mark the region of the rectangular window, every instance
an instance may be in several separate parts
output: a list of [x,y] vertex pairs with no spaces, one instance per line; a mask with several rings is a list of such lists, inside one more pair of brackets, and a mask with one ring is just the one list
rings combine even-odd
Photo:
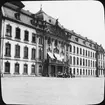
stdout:
[[7,62],[5,62],[5,73],[10,73],[10,64],[7,60]]
[[74,54],[75,52],[75,46],[73,48],[74,50]]
[[32,33],[32,43],[36,43],[36,37],[34,33]]
[[15,57],[18,57],[19,59],[20,55],[20,46],[19,45],[15,45]]
[[23,74],[28,74],[28,65],[26,64],[24,64],[24,70]]
[[5,45],[5,56],[6,56],[10,57],[11,55],[11,44],[7,43]]
[[39,44],[43,44],[43,40],[41,36],[39,38]]
[[43,58],[43,52],[41,47],[39,50],[39,60],[42,60]]
[[35,65],[32,65],[31,68],[31,73],[34,74],[35,74]]
[[19,74],[19,64],[17,62],[15,65],[15,74]]
[[36,56],[36,49],[33,48],[32,51],[32,59],[35,60]]
[[70,52],[72,52],[72,45],[70,45]]
[[24,58],[27,59],[28,59],[28,47],[24,47]]
[[24,41],[28,41],[29,33],[26,29],[24,32]]
[[11,36],[12,30],[12,29],[11,25],[7,24],[6,27],[6,36],[7,36],[11,37],[12,35]]
[[18,26],[16,29],[16,34],[15,38],[18,39],[20,39],[20,28]]

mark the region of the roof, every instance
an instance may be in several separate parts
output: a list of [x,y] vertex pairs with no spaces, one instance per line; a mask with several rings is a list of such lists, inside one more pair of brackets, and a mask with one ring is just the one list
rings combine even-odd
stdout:
[[63,29],[63,26],[57,21],[59,20],[52,17],[47,14],[41,9],[36,13],[35,12],[34,16],[40,19],[42,19],[47,22],[53,25],[56,25],[56,22],[58,22],[58,26]]

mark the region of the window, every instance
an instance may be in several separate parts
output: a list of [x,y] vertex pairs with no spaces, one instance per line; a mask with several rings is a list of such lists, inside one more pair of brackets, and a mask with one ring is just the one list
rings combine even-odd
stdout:
[[86,76],[87,74],[87,68],[86,70]]
[[83,58],[83,66],[85,66],[85,60]]
[[88,57],[90,57],[90,51],[88,51]]
[[36,37],[34,33],[32,33],[32,43],[36,43]]
[[43,40],[41,36],[39,38],[39,44],[43,44]]
[[42,60],[43,58],[43,53],[42,48],[39,48],[39,60]]
[[15,36],[16,39],[20,39],[20,28],[18,26],[16,29],[16,38]]
[[88,75],[90,75],[90,70],[88,70]]
[[94,66],[94,60],[93,62],[93,68]]
[[70,56],[70,64],[72,64],[72,56]]
[[79,65],[79,58],[77,56],[77,65]]
[[5,45],[5,56],[6,56],[10,57],[11,55],[11,45],[8,41]]
[[77,67],[77,75],[79,75],[79,69]]
[[82,54],[82,49],[80,47],[80,54]]
[[35,61],[36,55],[36,49],[32,48],[32,59],[34,59]]
[[87,55],[87,49],[86,51],[86,57]]
[[72,45],[70,45],[70,52],[72,52]]
[[24,58],[27,59],[28,59],[28,47],[24,47]]
[[80,65],[82,65],[82,58],[80,58]]
[[19,63],[15,63],[15,73],[18,74],[19,74]]
[[32,65],[31,68],[31,73],[34,74],[35,74],[35,65]]
[[10,64],[7,60],[7,62],[5,62],[5,73],[10,73]]
[[77,46],[77,54],[79,54],[79,48]]
[[74,54],[75,52],[75,46],[73,48],[74,50]]
[[91,61],[91,68],[92,66],[92,59]]
[[11,37],[12,29],[11,25],[9,24],[7,24],[6,27],[6,36],[7,36]]
[[15,45],[15,57],[20,57],[20,47],[17,43],[17,45]]
[[80,69],[80,75],[82,75],[82,69]]
[[39,73],[42,74],[42,65],[39,65]]
[[19,20],[20,20],[20,13],[16,13],[14,14],[16,19]]
[[85,55],[85,50],[83,48],[83,55]]
[[23,74],[28,74],[28,65],[26,64],[24,64],[24,69]]
[[86,60],[86,67],[87,65],[87,58]]
[[93,59],[94,57],[94,52],[93,54]]
[[24,32],[24,41],[28,41],[29,33],[26,29]]
[[83,68],[83,75],[85,75],[85,70]]
[[66,45],[66,51],[68,51],[68,45]]
[[92,56],[92,51],[91,53],[91,58]]
[[73,63],[75,66],[75,57],[73,57]]
[[90,60],[88,60],[88,68],[90,65]]
[[74,67],[73,73],[75,76],[75,69]]

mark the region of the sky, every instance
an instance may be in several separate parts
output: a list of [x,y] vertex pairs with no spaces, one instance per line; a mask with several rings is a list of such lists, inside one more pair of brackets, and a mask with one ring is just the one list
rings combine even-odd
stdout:
[[101,44],[105,50],[105,32],[104,11],[104,7],[102,3],[98,1],[23,1],[21,2],[25,5],[24,9],[27,10],[31,11],[29,12],[35,13],[39,11],[42,4],[42,10],[46,13],[52,17],[56,19],[58,18],[58,20],[62,26],[63,25],[66,28],[70,30],[74,30],[74,32],[90,39],[96,42],[100,45]]

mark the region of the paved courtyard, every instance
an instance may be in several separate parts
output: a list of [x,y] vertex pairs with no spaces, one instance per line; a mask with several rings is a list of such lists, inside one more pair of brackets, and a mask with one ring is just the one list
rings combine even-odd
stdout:
[[104,78],[95,78],[97,77],[91,78],[55,78],[37,77],[3,77],[2,79],[1,77],[2,95],[3,101],[7,104],[25,104],[32,105],[30,104],[39,105],[83,105],[90,104],[99,103],[103,100],[104,92]]

